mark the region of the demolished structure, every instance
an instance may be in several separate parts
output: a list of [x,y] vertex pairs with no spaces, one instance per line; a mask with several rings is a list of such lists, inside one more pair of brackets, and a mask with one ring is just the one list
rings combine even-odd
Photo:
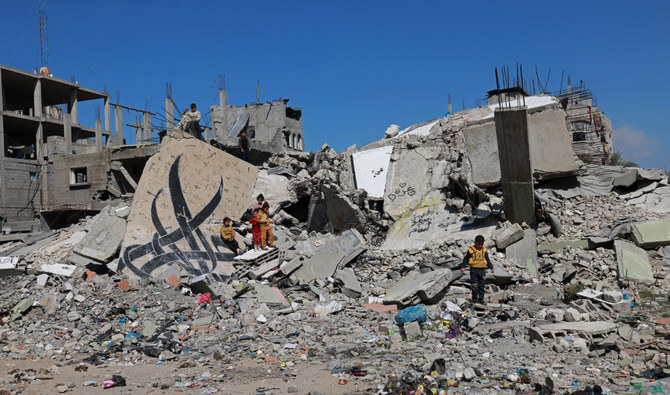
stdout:
[[[670,273],[670,183],[662,170],[597,165],[611,153],[611,130],[601,111],[591,109],[592,130],[602,141],[576,139],[570,123],[588,121],[575,113],[583,97],[528,96],[518,89],[494,94],[522,95],[527,150],[521,166],[528,167],[533,221],[509,221],[507,206],[519,195],[502,193],[506,179],[503,162],[516,160],[499,153],[499,99],[486,106],[459,112],[401,130],[391,126],[384,138],[359,149],[354,146],[338,154],[326,144],[316,153],[294,149],[274,154],[258,168],[196,139],[166,135],[145,164],[127,200],[113,200],[98,214],[66,227],[2,244],[0,266],[6,291],[2,305],[3,354],[15,358],[42,353],[52,358],[50,364],[107,365],[168,363],[180,369],[225,363],[238,369],[246,360],[262,366],[264,384],[296,393],[298,380],[308,374],[324,376],[319,385],[298,390],[340,393],[353,389],[373,393],[406,393],[428,387],[453,393],[498,392],[563,392],[576,390],[641,391],[668,376],[667,309]],[[252,245],[246,212],[262,192],[271,207],[277,250],[247,252],[237,257],[223,245],[218,234],[224,215],[233,218],[240,245]],[[483,235],[496,272],[487,274],[486,305],[469,303],[468,279],[457,267],[477,234]],[[229,390],[242,376],[188,372],[175,376],[166,388],[194,385]],[[424,316],[398,319],[406,307],[423,307]],[[583,156],[574,143],[594,143]],[[132,165],[110,155],[119,170]],[[221,125],[238,124],[226,111]],[[141,382],[135,388],[163,384]],[[273,377],[273,369],[290,375]]]

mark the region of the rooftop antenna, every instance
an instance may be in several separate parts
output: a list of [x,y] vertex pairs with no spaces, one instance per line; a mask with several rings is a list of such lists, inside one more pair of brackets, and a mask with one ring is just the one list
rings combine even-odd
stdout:
[[452,112],[452,103],[451,96],[452,95],[448,94],[448,113],[451,114]]
[[260,102],[260,80],[258,80],[257,91],[257,104],[261,103]]
[[[39,4],[38,9],[39,14],[40,36],[40,64],[41,62],[40,73],[43,74],[49,74],[49,69],[48,71],[49,63],[49,50],[48,27],[48,19],[46,5],[46,0],[42,0]],[[42,68],[45,68],[46,73],[42,73]]]

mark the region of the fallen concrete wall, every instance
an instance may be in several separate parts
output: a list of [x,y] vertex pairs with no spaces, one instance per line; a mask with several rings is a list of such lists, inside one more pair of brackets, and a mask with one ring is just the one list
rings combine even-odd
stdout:
[[172,265],[177,264],[190,275],[195,276],[211,272],[217,273],[218,262],[230,259],[229,251],[220,244],[219,230],[221,224],[211,224],[211,220],[220,220],[226,216],[236,219],[240,217],[249,206],[257,176],[257,169],[253,166],[198,140],[190,139],[178,140],[166,137],[163,142],[159,153],[153,156],[146,165],[133,202],[126,232],[122,245],[118,267],[113,269],[140,277],[152,276]]

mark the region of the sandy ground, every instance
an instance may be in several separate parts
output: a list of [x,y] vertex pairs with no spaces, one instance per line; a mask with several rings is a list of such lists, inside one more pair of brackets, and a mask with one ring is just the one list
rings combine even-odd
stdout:
[[[51,359],[29,360],[13,360],[5,358],[0,364],[0,395],[13,394],[18,391],[22,394],[47,394],[58,393],[57,387],[61,385],[76,384],[66,393],[71,394],[175,394],[180,393],[199,394],[208,389],[217,389],[217,394],[255,394],[264,392],[258,389],[272,390],[273,394],[289,394],[289,386],[296,386],[298,394],[305,394],[311,391],[318,391],[324,394],[355,393],[371,387],[370,377],[347,377],[347,384],[338,384],[339,377],[334,377],[326,370],[320,370],[317,366],[306,363],[290,368],[281,368],[281,362],[261,363],[250,360],[232,364],[218,363],[187,367],[183,361],[166,362],[161,365],[151,364],[141,364],[130,366],[121,366],[118,361],[98,366],[87,365],[87,371],[75,371],[78,364],[56,366]],[[123,376],[128,384],[124,387],[102,389],[101,384],[103,380],[111,378],[114,373]],[[177,375],[184,375],[182,383],[191,382],[192,386],[184,387],[175,386]],[[202,374],[215,376],[202,380],[196,378]],[[96,386],[84,386],[86,381],[94,381]]]

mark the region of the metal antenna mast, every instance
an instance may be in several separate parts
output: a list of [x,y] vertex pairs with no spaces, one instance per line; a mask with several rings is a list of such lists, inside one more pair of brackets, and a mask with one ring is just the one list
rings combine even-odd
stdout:
[[41,67],[49,67],[49,50],[48,27],[48,19],[46,7],[46,0],[42,0],[39,4],[39,13],[40,35],[40,55]]

